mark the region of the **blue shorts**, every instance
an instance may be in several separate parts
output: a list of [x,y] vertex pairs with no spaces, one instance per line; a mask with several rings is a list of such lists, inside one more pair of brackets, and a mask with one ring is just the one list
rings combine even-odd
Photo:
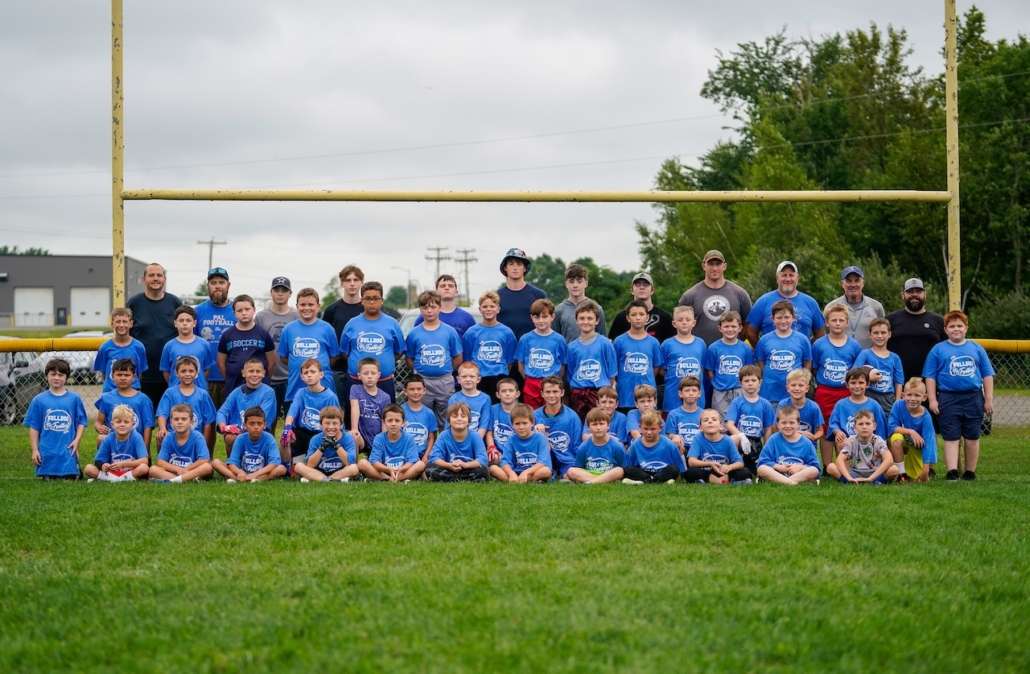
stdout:
[[945,441],[956,441],[962,438],[971,439],[978,439],[981,434],[981,428],[984,416],[984,402],[982,391],[976,390],[959,392],[939,391],[938,398],[940,413],[939,418],[940,432]]

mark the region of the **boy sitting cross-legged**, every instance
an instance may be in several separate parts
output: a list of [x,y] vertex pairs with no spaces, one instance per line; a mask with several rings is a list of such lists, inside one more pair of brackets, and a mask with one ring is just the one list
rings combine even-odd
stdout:
[[882,484],[898,475],[898,471],[893,464],[892,456],[883,439],[875,434],[876,423],[873,414],[870,410],[862,409],[855,414],[854,423],[855,434],[847,439],[837,456],[836,462],[826,467],[826,473],[846,484],[871,483]]
[[672,484],[687,469],[683,457],[673,443],[661,434],[662,421],[659,413],[655,411],[648,411],[641,416],[641,436],[631,444],[625,464],[623,484],[639,485],[646,483],[661,483]]
[[322,432],[311,438],[305,461],[293,464],[294,474],[301,482],[322,481],[332,481],[347,482],[353,477],[358,475],[357,450],[352,436],[342,431],[343,419],[343,412],[338,406],[330,406],[322,409],[320,413],[320,421]]
[[288,469],[283,465],[274,438],[265,431],[265,414],[261,407],[254,406],[245,411],[244,420],[246,432],[236,438],[231,455],[226,464],[217,459],[212,461],[212,467],[230,483],[241,482],[256,482],[285,477]]
[[715,409],[707,409],[701,412],[700,421],[701,433],[696,436],[687,456],[687,468],[685,479],[688,483],[739,484],[748,484],[752,483],[751,474],[745,467],[743,461],[732,440],[722,432],[722,422],[720,414]]
[[114,482],[129,481],[146,478],[149,472],[148,465],[149,456],[141,435],[135,430],[136,414],[126,405],[117,405],[111,412],[110,421],[113,432],[107,435],[97,452],[94,463],[86,466],[84,472],[88,478]]
[[164,480],[172,482],[185,482],[204,479],[212,474],[212,467],[206,442],[201,434],[193,428],[194,411],[188,404],[180,403],[171,406],[168,417],[172,432],[164,436],[156,462],[149,470],[150,480]]
[[491,465],[489,469],[490,475],[499,481],[513,483],[544,482],[550,480],[552,473],[551,454],[547,439],[544,435],[534,430],[534,416],[532,408],[524,404],[515,404],[511,413],[513,432],[502,453],[500,465]]
[[486,450],[482,440],[477,434],[469,432],[469,408],[463,403],[457,403],[448,408],[446,414],[449,427],[439,434],[430,457],[431,464],[426,470],[427,478],[434,481],[485,481],[488,477]]
[[765,444],[758,459],[757,476],[763,480],[785,485],[794,486],[809,481],[818,481],[821,469],[814,446],[811,441],[801,435],[798,410],[792,406],[779,408],[776,412],[776,424],[779,430],[771,436]]
[[[570,481],[585,484],[595,484],[617,482],[624,477],[625,452],[622,444],[610,434],[609,412],[598,407],[588,412],[586,419],[589,435],[579,446],[576,456],[576,465],[568,469],[566,476]],[[613,403],[615,398],[613,390]]]
[[390,404],[383,411],[383,431],[376,435],[373,441],[369,459],[359,459],[358,468],[365,477],[371,480],[398,482],[405,482],[420,477],[425,469],[425,465],[420,459],[417,446],[409,435],[404,432],[404,411],[399,405]]

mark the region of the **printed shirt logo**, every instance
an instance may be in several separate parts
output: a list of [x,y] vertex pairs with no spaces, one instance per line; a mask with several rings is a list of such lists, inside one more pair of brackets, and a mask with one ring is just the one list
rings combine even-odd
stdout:
[[392,456],[384,456],[385,460],[384,463],[390,468],[395,469],[399,468],[404,465],[405,461],[403,455],[396,455]]
[[546,349],[533,347],[529,350],[529,366],[534,369],[544,371],[548,371],[554,366],[554,355]]
[[855,420],[855,415],[849,415],[846,421],[845,427],[845,431],[846,435],[851,436],[855,435],[855,426],[854,428]]
[[679,379],[688,376],[700,377],[701,369],[701,364],[695,357],[679,357],[676,361],[674,368],[675,376]]
[[728,300],[725,296],[716,294],[710,296],[704,300],[702,310],[705,316],[714,322],[719,321],[730,308],[730,304]]
[[415,422],[407,422],[404,426],[404,432],[412,439],[415,444],[424,449],[427,443],[429,432],[425,425]]
[[294,340],[292,348],[292,355],[299,358],[317,358],[321,350],[318,340],[310,337],[301,337]]
[[609,458],[604,456],[594,457],[589,455],[586,460],[586,470],[591,471],[606,471],[612,468],[612,464]]
[[548,433],[548,442],[550,449],[556,453],[565,454],[569,452],[570,444],[570,436],[566,433],[562,431],[554,431]]
[[647,472],[656,472],[664,468],[668,465],[666,462],[659,460],[653,460],[649,461],[641,462],[640,467]]
[[881,393],[889,393],[892,389],[892,375],[890,370],[883,370],[874,368],[873,371],[878,372],[880,376],[879,380],[870,384],[871,390]]
[[386,341],[385,337],[381,334],[376,332],[359,332],[356,341],[356,350],[366,354],[380,355],[385,351]]
[[782,455],[777,459],[777,463],[784,465],[803,465],[804,461],[800,458],[795,456],[787,455]]
[[331,456],[329,454],[330,450],[325,450],[323,454],[320,467],[323,473],[333,473],[343,468],[342,458],[339,456],[338,451],[333,451]]
[[72,422],[71,416],[66,410],[60,409],[47,409],[44,419],[43,430],[56,433],[66,433],[71,430]]
[[702,461],[711,461],[721,465],[727,465],[729,462],[726,456],[721,454],[707,453],[702,456]]
[[686,445],[692,445],[693,441],[699,430],[699,425],[691,422],[679,422],[677,425],[677,434],[682,437]]
[[420,347],[419,354],[419,361],[421,365],[429,367],[444,367],[446,360],[446,350],[442,345],[434,344],[425,344]]
[[763,427],[762,421],[759,417],[752,415],[742,415],[736,425],[745,436],[752,437],[757,437],[761,436]]
[[739,356],[733,355],[723,355],[719,357],[718,375],[729,375],[736,376],[743,365],[742,360]]
[[193,459],[191,456],[178,454],[173,454],[170,458],[170,463],[178,467],[185,468],[193,463]]
[[242,468],[245,472],[250,473],[254,472],[263,468],[265,464],[265,460],[263,454],[245,451],[242,458]]
[[975,378],[976,372],[976,367],[973,357],[963,355],[961,356],[951,356],[949,364],[949,373],[951,376],[960,377]]
[[478,362],[487,363],[502,364],[503,360],[503,347],[498,341],[484,341],[479,344],[475,358]]
[[629,352],[624,356],[623,368],[624,372],[631,374],[642,375],[646,375],[650,366],[650,359],[646,354],[638,352]]
[[469,431],[474,432],[479,429],[479,423],[481,415],[479,411],[470,409],[469,427]]
[[513,434],[513,430],[511,425],[496,421],[493,425],[493,433],[495,444],[501,446],[508,445]]
[[523,452],[515,451],[515,463],[517,467],[527,468],[537,463],[537,454],[534,452]]
[[823,376],[829,383],[843,384],[845,380],[845,376],[849,366],[843,361],[835,359],[829,359],[824,362],[823,367]]
[[794,352],[780,349],[772,351],[769,357],[768,365],[772,370],[788,372],[795,367],[796,355]]
[[582,381],[599,382],[601,374],[601,364],[598,360],[592,359],[587,359],[580,363],[575,376],[575,379]]
[[304,407],[304,408],[301,414],[300,424],[304,427],[310,430],[315,430],[320,428],[320,410],[312,407]]

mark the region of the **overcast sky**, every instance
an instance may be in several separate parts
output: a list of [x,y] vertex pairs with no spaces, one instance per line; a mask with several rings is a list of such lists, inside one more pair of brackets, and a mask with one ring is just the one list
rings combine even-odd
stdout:
[[[907,28],[915,62],[934,75],[942,70],[943,1],[868,0],[862,3],[770,2],[398,2],[389,3],[125,0],[125,187],[320,187],[362,189],[650,189],[662,159],[678,154],[687,162],[729,135],[727,119],[698,93],[719,49],[729,53],[740,41],[759,41],[786,25],[789,35],[817,37],[875,23]],[[509,245],[570,260],[583,254],[621,271],[640,264],[634,222],[654,220],[648,204],[422,204],[127,202],[126,254],[165,263],[173,292],[189,292],[205,276],[208,248],[195,242],[213,237],[229,244],[214,248],[214,263],[229,268],[234,291],[266,294],[270,277],[285,273],[299,286],[322,287],[344,264],[355,263],[387,285],[403,284],[408,270],[421,285],[431,284],[435,267],[424,259],[427,245],[477,249],[470,273],[473,295],[500,283],[497,261]],[[106,0],[5,0],[0,6],[0,123],[0,244],[47,247],[54,254],[110,254],[110,15]],[[991,37],[1011,36],[1030,19],[1026,0],[983,0]],[[458,272],[454,262],[443,262],[443,271]]]

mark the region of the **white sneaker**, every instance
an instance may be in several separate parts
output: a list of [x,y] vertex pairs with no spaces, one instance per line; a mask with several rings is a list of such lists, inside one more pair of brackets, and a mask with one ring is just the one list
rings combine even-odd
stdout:
[[228,478],[224,481],[228,484],[234,484],[238,481],[232,478]]
[[169,481],[173,483],[182,483],[183,479],[181,475],[177,475]]
[[309,483],[310,481],[309,479],[305,477],[301,477],[299,481],[299,482],[304,483]]
[[95,479],[93,478],[88,478],[87,481],[87,483],[91,483],[95,482]]
[[670,479],[665,482],[666,485],[671,485],[675,484],[676,480],[674,479]]
[[627,477],[622,479],[622,484],[629,485],[643,485],[644,483],[643,481],[635,480]]
[[341,483],[347,483],[350,481],[350,477],[344,477],[338,480]]
[[136,477],[135,479],[134,475],[130,472],[125,474],[122,477],[122,481],[135,481]]
[[99,474],[97,480],[105,482],[115,481],[116,479],[107,472],[102,470]]

